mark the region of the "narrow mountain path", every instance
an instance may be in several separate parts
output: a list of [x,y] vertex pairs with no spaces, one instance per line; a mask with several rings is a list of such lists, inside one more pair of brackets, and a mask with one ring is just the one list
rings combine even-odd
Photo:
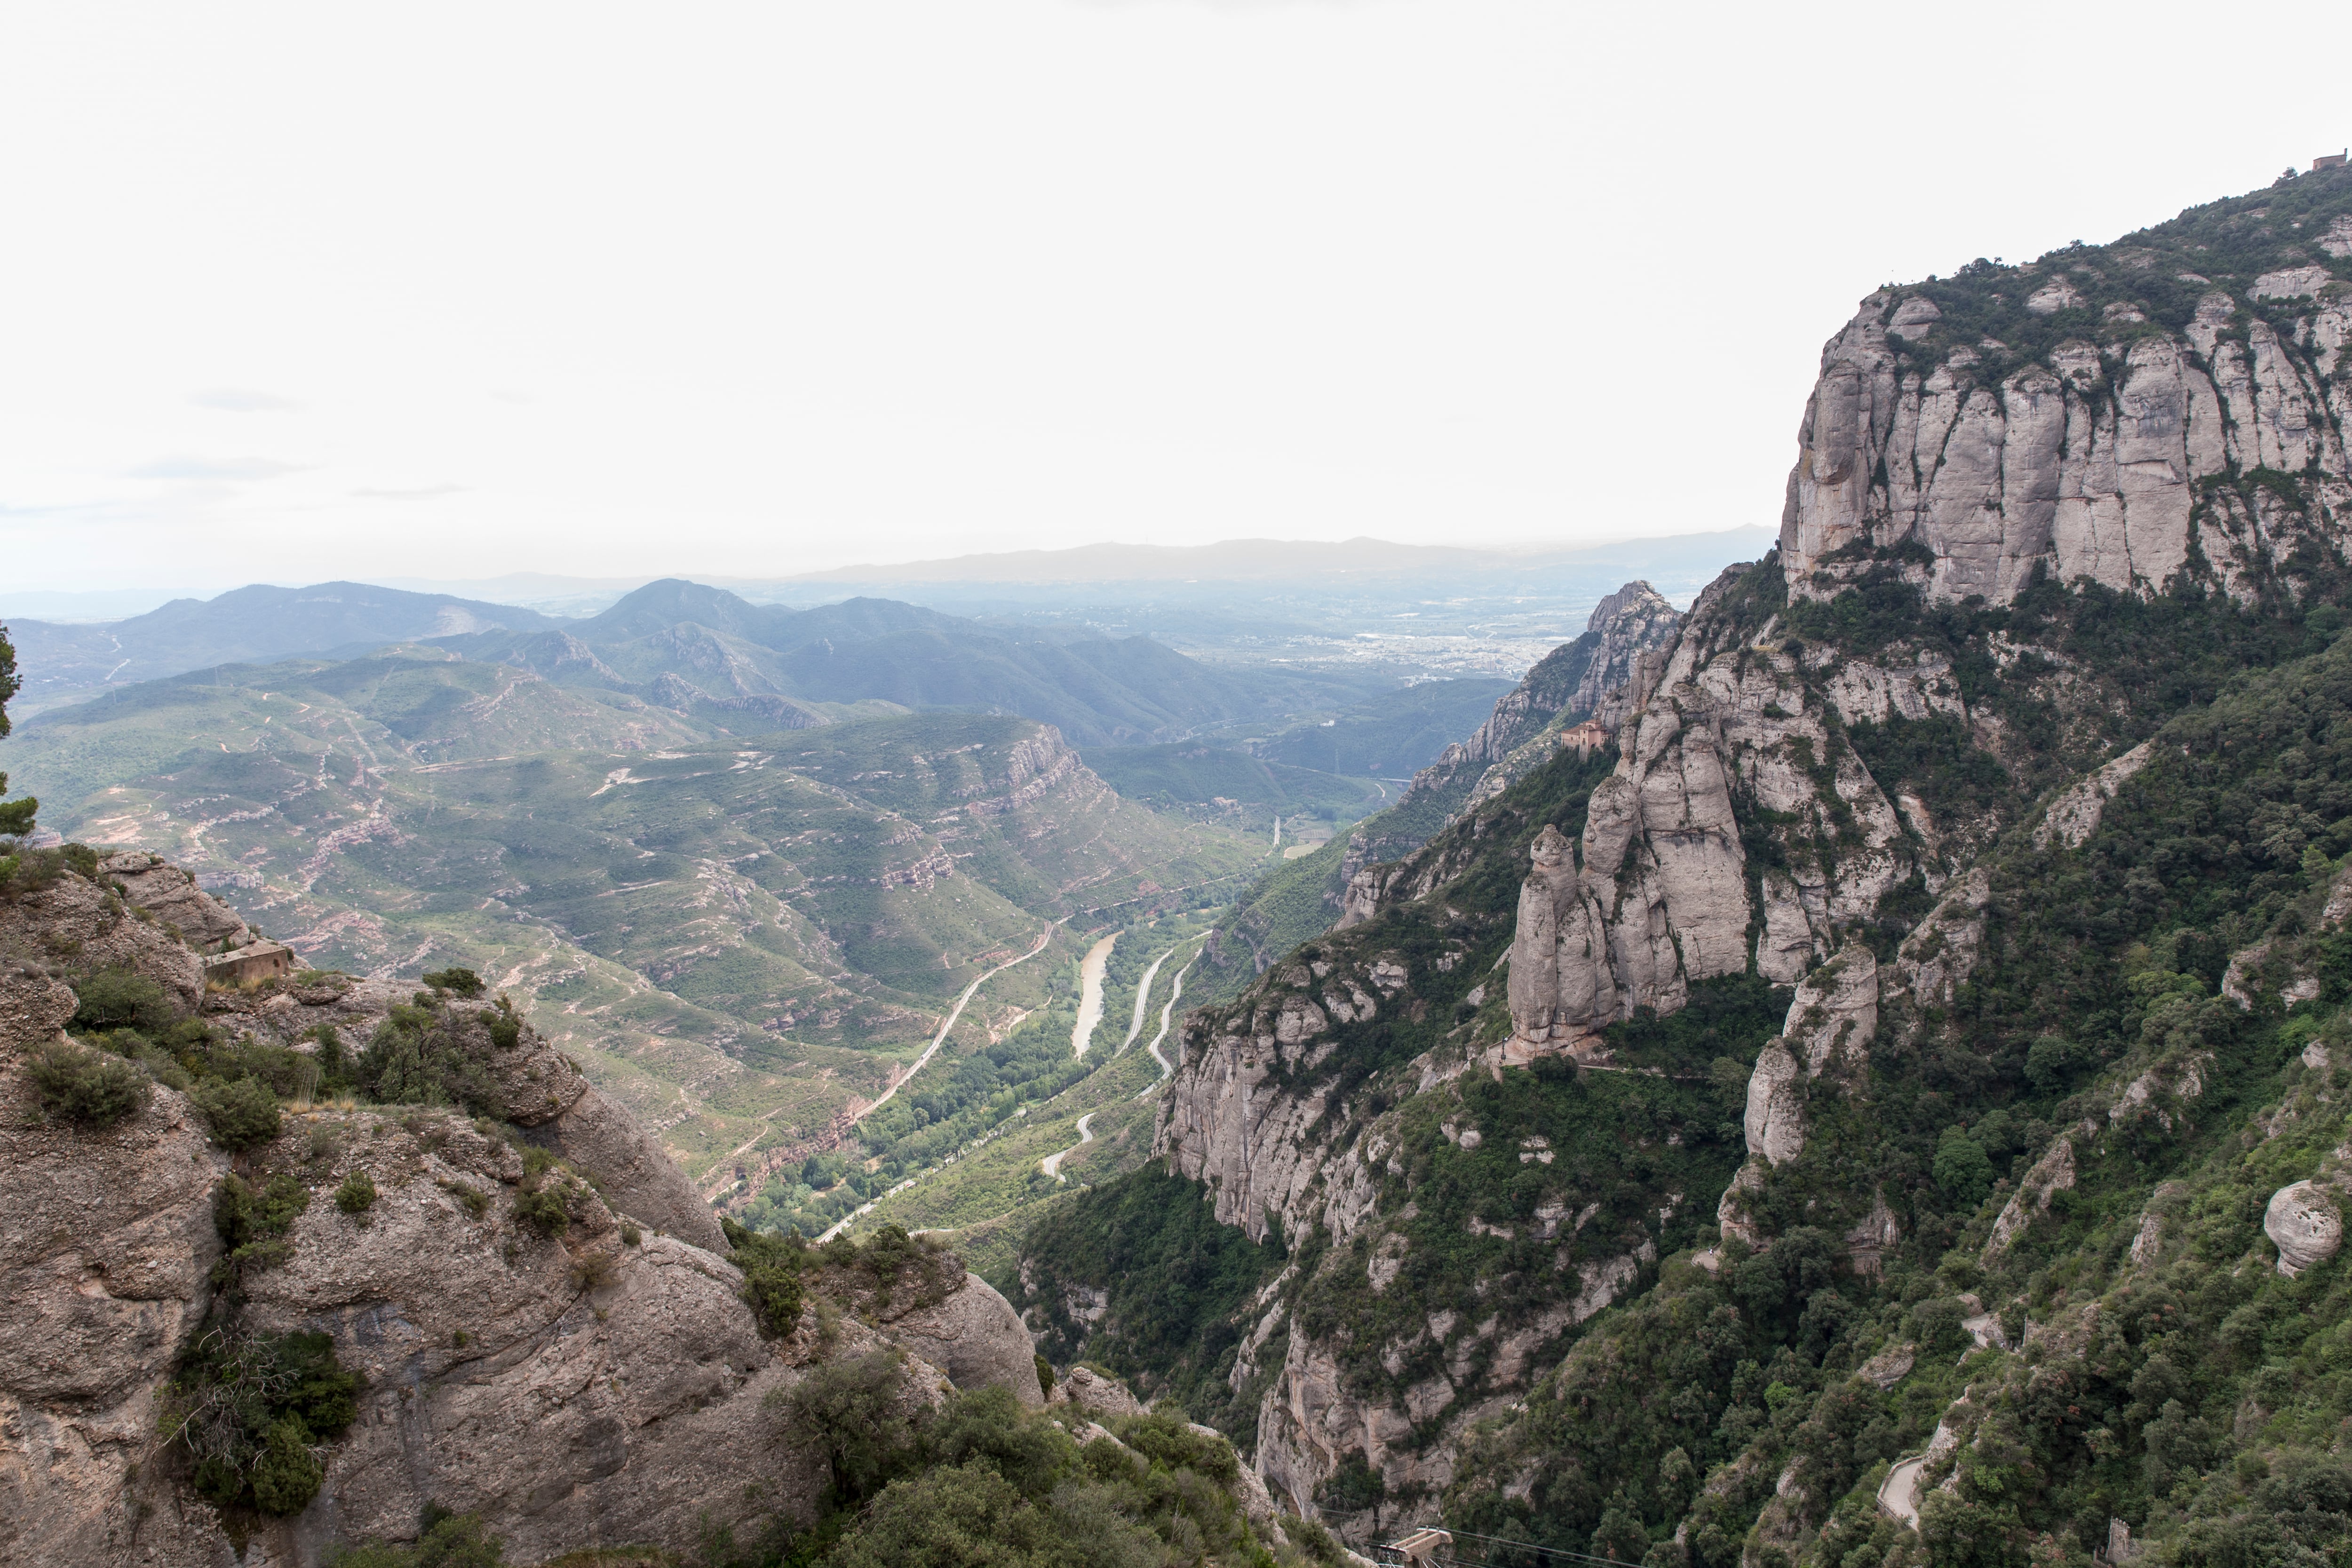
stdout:
[[1278,814],[1274,819],[1273,836],[1269,849],[1269,856],[1280,850],[1282,820]]
[[1140,1100],[1149,1096],[1172,1077],[1173,1068],[1159,1048],[1169,1032],[1173,1011],[1181,996],[1183,981],[1192,963],[1197,961],[1199,954],[1197,951],[1175,974],[1171,997],[1161,1010],[1159,1028],[1147,1048],[1160,1069],[1160,1079],[1138,1094],[1135,1099]]
[[1078,1142],[1041,1160],[1040,1168],[1045,1174],[1055,1177],[1057,1182],[1064,1180],[1058,1169],[1066,1157],[1094,1139],[1088,1126],[1097,1112],[1090,1112],[1079,1117],[1076,1126],[1079,1136]]
[[1929,1456],[1922,1454],[1899,1460],[1891,1469],[1877,1494],[1877,1502],[1888,1514],[1916,1530],[1919,1524],[1918,1492],[1919,1478]]
[[1120,932],[1114,931],[1099,940],[1090,947],[1081,962],[1081,1001],[1072,1037],[1074,1057],[1082,1058],[1089,1047],[1094,1031],[1099,1024],[1103,1010],[1105,976],[1109,957]]
[[1181,944],[1177,942],[1155,957],[1139,980],[1129,1029],[1114,1055],[1121,1054],[1138,1039],[1143,1026],[1149,1000],[1157,973],[1169,956]]
[[857,1114],[854,1120],[862,1120],[887,1103],[900,1088],[912,1079],[940,1048],[968,1004],[982,984],[996,975],[1034,957],[1045,949],[1061,922],[1057,921],[1043,933],[1031,950],[987,972],[969,984],[929,1047],[899,1079],[889,1086],[880,1097]]

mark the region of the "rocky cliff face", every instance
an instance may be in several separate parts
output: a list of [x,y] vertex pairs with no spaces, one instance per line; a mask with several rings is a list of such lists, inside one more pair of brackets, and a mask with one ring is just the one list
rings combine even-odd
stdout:
[[[1803,423],[1779,552],[1726,574],[1681,618],[1633,584],[1407,797],[1461,792],[1453,825],[1409,852],[1368,842],[1351,856],[1344,921],[1228,1005],[1193,1015],[1158,1124],[1167,1170],[1204,1184],[1217,1217],[1255,1236],[1319,1240],[1238,1319],[1233,1388],[1260,1388],[1257,1464],[1275,1489],[1360,1538],[1434,1514],[1427,1500],[1456,1479],[1478,1421],[1506,1409],[1595,1312],[1639,1287],[1697,1209],[1696,1278],[1772,1247],[1795,1215],[1866,1279],[1906,1247],[1918,1195],[1824,1174],[1869,1167],[1871,1103],[1887,1067],[1967,1053],[1953,1019],[1991,954],[1990,855],[2014,826],[2038,855],[2077,850],[2152,755],[2146,739],[2200,680],[2178,681],[2207,638],[2243,637],[2251,659],[2296,646],[2258,627],[2340,582],[2352,495],[2343,441],[2352,302],[2352,174],[2330,174],[2107,246],[1874,294],[1829,346]],[[1571,1145],[1484,1110],[1573,1071],[1632,1096],[1649,1074],[1703,1076],[1656,1046],[1654,1020],[1769,993],[1728,1163],[1718,1165],[1688,1101],[1627,1102],[1641,1134]],[[2212,1066],[2194,1053],[2167,1057],[2108,1095],[2084,1129],[2183,1123]],[[2050,1144],[1979,1241],[1988,1268],[2074,1179],[2076,1131]],[[1490,1309],[1412,1283],[1465,1235],[1516,1252],[1443,1266],[1486,1299],[1554,1247],[1553,1288]],[[2332,1248],[2333,1194],[2282,1188],[2273,1229],[2297,1268]],[[1555,741],[1567,715],[1599,717],[1613,740],[1605,774],[1572,788]],[[1490,1207],[1464,1202],[1441,1172],[1503,1135],[1516,1147]],[[1332,1487],[1360,1458],[1389,1500],[1349,1514]],[[1516,897],[1498,907],[1497,857],[1508,847]],[[2149,626],[2128,654],[2095,626]],[[1811,1507],[1787,1477],[1782,1524]],[[1553,1189],[1553,1160],[1598,1162]],[[2250,948],[2246,973],[2293,965]],[[1735,1465],[1717,1496],[1749,1485]],[[2290,998],[2319,991],[2300,970]]]
[[[1533,1059],[1510,1036],[1500,966],[1511,931],[1510,884],[1486,868],[1563,842],[1546,817],[1561,788],[1607,773],[1571,756],[1477,807],[1396,868],[1391,896],[1371,918],[1299,951],[1233,1004],[1199,1010],[1186,1020],[1181,1065],[1161,1098],[1154,1148],[1171,1173],[1202,1184],[1216,1217],[1255,1237],[1317,1238],[1315,1259],[1273,1279],[1248,1309],[1227,1384],[1255,1407],[1256,1466],[1276,1495],[1301,1513],[1312,1509],[1359,1542],[1431,1516],[1471,1428],[1505,1410],[1577,1329],[1622,1296],[1694,1221],[1678,1152],[1647,1181],[1618,1188],[1619,1209],[1580,1195],[1593,1147],[1565,1148],[1522,1108],[1488,1107],[1479,1091]],[[1527,1202],[1470,1208],[1407,1197],[1433,1162],[1459,1159],[1490,1164],[1488,1193],[1506,1189],[1505,1171],[1524,1171]],[[1329,1496],[1333,1480],[1360,1462],[1399,1502],[1342,1503]],[[1706,1136],[1696,1126],[1671,1133],[1676,1147],[1698,1151]],[[1449,1259],[1465,1227],[1477,1257]],[[1475,1300],[1499,1288],[1511,1298],[1474,1310]],[[1644,1094],[1655,1079],[1622,1079]],[[1657,1111],[1671,1124],[1689,1111]]]
[[[142,900],[154,894],[188,931],[236,921],[179,871],[143,857],[0,902],[0,1296],[8,1316],[0,1342],[0,1561],[30,1563],[320,1563],[341,1541],[415,1537],[425,1504],[481,1514],[526,1562],[625,1541],[688,1551],[716,1526],[753,1531],[778,1516],[807,1516],[823,1481],[807,1460],[781,1445],[761,1402],[824,1361],[895,1344],[929,1372],[916,1386],[996,1384],[1037,1401],[1029,1339],[1003,1300],[977,1279],[890,1310],[810,1314],[783,1340],[762,1337],[705,1208],[640,1128],[524,1025],[499,1044],[496,1008],[452,1001],[446,1037],[478,1069],[488,1121],[424,1107],[298,1109],[280,1135],[234,1156],[215,1144],[186,1093],[156,1083],[141,1110],[97,1130],[46,1112],[29,1064],[76,1013],[78,977],[107,969],[149,976],[228,1043],[313,1051],[320,1024],[360,1044],[402,998],[390,988],[332,976],[314,984],[204,993],[193,953]],[[321,1332],[360,1383],[357,1419],[315,1450],[325,1479],[310,1504],[289,1519],[222,1515],[190,1489],[188,1458],[158,1432],[168,1383],[202,1341]],[[215,1211],[228,1178],[305,1195],[269,1256],[227,1263]],[[564,1155],[563,1224],[532,1223],[520,1200],[533,1144]],[[363,1175],[373,1200],[354,1212],[331,1195]]]
[[1495,797],[1556,753],[1567,731],[1582,720],[1595,720],[1612,730],[1622,714],[1616,707],[1646,658],[1654,659],[1673,639],[1683,616],[1645,582],[1630,582],[1597,604],[1583,634],[1538,662],[1471,737],[1448,746],[1437,760],[1416,774],[1385,831],[1360,830],[1352,836],[1341,869],[1343,925],[1367,918],[1390,893],[1385,877],[1359,879],[1369,866],[1402,858],[1421,846],[1438,824]]
[[[1627,1561],[1884,1565],[1967,1560],[1971,1540],[2064,1562],[2160,1526],[2174,1477],[2279,1452],[2299,1383],[2251,1331],[2339,1256],[2352,1162],[2340,1089],[2352,837],[2336,727],[2345,710],[2347,287],[2352,287],[2352,171],[2196,211],[2121,243],[1875,294],[1832,344],[1804,424],[1780,551],[1724,576],[1601,703],[1615,743],[1589,765],[1557,755],[1405,855],[1356,869],[1347,923],[1272,965],[1250,992],[1189,1018],[1156,1147],[1227,1224],[1291,1249],[1205,1344],[1233,1343],[1226,1381],[1258,1408],[1256,1463],[1273,1489],[1361,1542],[1435,1519],[1497,1533],[1502,1520]],[[1986,1465],[2033,1452],[2030,1522],[1959,1460]],[[1921,1487],[1873,1510],[1874,1463],[1926,1449]],[[2027,1414],[2060,1386],[2096,1432]]]
[[[1853,750],[1848,725],[1966,712],[1949,668],[1930,657],[1885,664],[1838,659],[1832,679],[1822,682],[1803,654],[1759,637],[1736,603],[1744,577],[1735,570],[1704,594],[1650,686],[1627,689],[1615,773],[1593,792],[1582,835],[1573,843],[1555,830],[1531,845],[1533,868],[1521,890],[1507,987],[1517,1037],[1534,1048],[1591,1050],[1601,1030],[1642,1010],[1676,1011],[1697,983],[1754,969],[1774,983],[1791,984],[1827,952],[1835,928],[1870,916],[1889,889],[1940,868],[1927,847],[1924,808],[1898,807]],[[1750,867],[1748,826],[1765,826],[1771,863]]]
[[[2342,353],[2352,334],[2352,287],[2342,253],[2352,184],[2336,170],[2282,195],[2218,205],[2205,222],[2163,226],[2107,247],[2070,248],[2015,268],[1979,261],[1954,279],[1873,293],[1823,352],[1820,379],[1803,414],[1780,542],[1790,592],[1828,597],[1885,553],[1899,551],[1931,601],[2010,603],[2038,574],[2131,592],[2160,591],[2183,574],[2212,574],[2231,595],[2252,600],[2276,576],[2297,577],[2297,552],[2336,545],[2352,515],[2344,431],[2352,405]],[[2249,489],[2215,481],[2258,472],[2277,478]]]

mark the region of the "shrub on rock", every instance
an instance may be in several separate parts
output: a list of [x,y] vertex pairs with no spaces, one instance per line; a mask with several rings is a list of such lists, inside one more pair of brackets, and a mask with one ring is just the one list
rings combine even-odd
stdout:
[[277,1138],[283,1128],[278,1100],[267,1084],[250,1077],[233,1080],[207,1079],[195,1084],[189,1092],[189,1100],[205,1121],[214,1142],[231,1151],[240,1151]]
[[334,1200],[338,1208],[346,1215],[363,1218],[377,1198],[377,1190],[370,1175],[364,1170],[353,1169],[334,1193]]
[[35,1048],[27,1068],[44,1109],[52,1116],[94,1129],[110,1126],[142,1109],[149,1097],[150,1080],[138,1068],[119,1057],[67,1041],[52,1040]]

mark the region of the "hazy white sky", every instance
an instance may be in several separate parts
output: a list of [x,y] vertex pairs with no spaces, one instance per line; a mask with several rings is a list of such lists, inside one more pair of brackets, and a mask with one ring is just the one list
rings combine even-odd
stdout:
[[0,3],[0,569],[20,588],[212,587],[344,575],[763,574],[987,549],[1255,536],[1549,543],[1773,522],[1819,346],[1875,283],[2127,231],[2344,145],[2352,110],[2304,70],[2295,41],[2341,37],[2336,5],[2236,5],[2227,16],[2156,5],[1606,6],[1508,0],[862,0],[689,5],[111,5]]

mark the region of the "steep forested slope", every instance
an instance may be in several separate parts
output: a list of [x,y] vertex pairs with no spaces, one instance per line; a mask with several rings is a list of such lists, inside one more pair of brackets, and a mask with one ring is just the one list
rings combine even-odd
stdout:
[[[1824,353],[1778,552],[1722,578],[1612,701],[1614,752],[1557,757],[1402,858],[1351,878],[1348,926],[1315,938],[1189,1026],[1158,1130],[1163,1168],[1073,1199],[1035,1230],[1014,1289],[1050,1343],[1092,1352],[1230,1420],[1276,1490],[1365,1542],[1419,1521],[1654,1564],[2079,1563],[2132,1553],[2194,1563],[2330,1562],[2352,1539],[2352,1474],[2336,1450],[2347,1298],[2334,1280],[2348,1144],[2337,1074],[2352,843],[2352,656],[2344,619],[2346,274],[2352,273],[2352,176],[2338,173],[2200,210],[2120,243],[1877,293]],[[1146,1296],[1129,1277],[1153,1258],[1180,1268],[1189,1289]]]

